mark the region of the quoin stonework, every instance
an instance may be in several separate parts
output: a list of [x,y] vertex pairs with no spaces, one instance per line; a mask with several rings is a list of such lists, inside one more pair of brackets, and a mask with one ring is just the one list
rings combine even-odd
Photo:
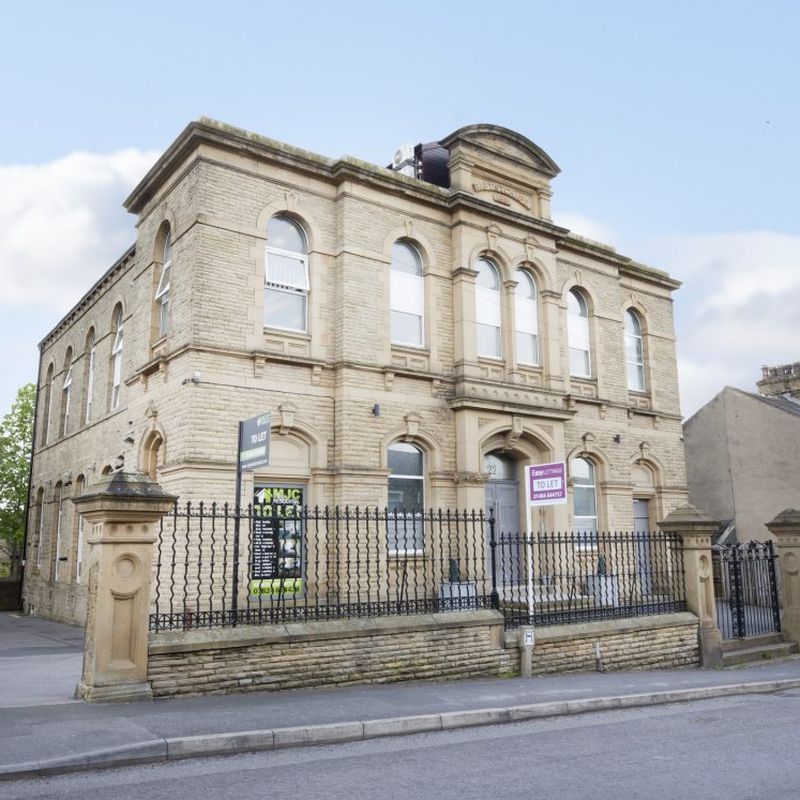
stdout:
[[119,468],[147,473],[181,501],[234,502],[237,422],[271,412],[270,464],[245,475],[242,502],[257,497],[314,506],[492,509],[500,530],[517,532],[526,526],[524,465],[566,461],[568,503],[534,510],[532,524],[540,530],[648,530],[687,499],[671,300],[677,280],[552,223],[550,186],[560,169],[544,151],[524,136],[496,125],[469,125],[438,141],[411,149],[400,170],[350,158],[332,159],[203,118],[185,128],[124,203],[136,219],[136,241],[42,341],[26,558],[25,603],[31,613],[82,623],[86,613],[85,525],[70,501]]

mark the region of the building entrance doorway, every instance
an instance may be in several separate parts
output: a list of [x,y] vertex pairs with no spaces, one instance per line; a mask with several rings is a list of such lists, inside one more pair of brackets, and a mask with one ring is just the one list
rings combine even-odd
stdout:
[[649,507],[649,500],[634,499],[633,507],[634,532],[636,536],[636,549],[637,571],[640,581],[642,595],[652,595],[652,574],[651,543],[649,537],[650,528]]
[[[489,473],[490,477],[485,486],[485,504],[487,518],[492,512],[495,520],[495,532],[498,543],[502,534],[508,537],[513,536],[516,544],[510,547],[509,543],[496,549],[498,581],[506,585],[519,583],[520,577],[521,561],[517,543],[521,532],[519,502],[519,483],[517,475],[517,464],[515,460],[503,454],[491,453],[484,456],[484,470]],[[486,537],[487,567],[490,567],[489,526],[486,525]]]

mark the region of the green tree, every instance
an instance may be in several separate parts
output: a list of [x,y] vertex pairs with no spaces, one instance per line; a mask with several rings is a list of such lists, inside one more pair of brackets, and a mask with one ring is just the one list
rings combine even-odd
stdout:
[[29,487],[29,474],[36,390],[32,382],[20,388],[10,410],[0,422],[0,563],[7,560],[12,577],[20,574]]

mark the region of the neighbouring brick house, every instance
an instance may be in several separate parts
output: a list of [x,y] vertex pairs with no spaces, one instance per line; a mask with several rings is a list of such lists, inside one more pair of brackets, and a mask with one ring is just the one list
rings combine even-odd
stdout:
[[204,118],[185,129],[133,191],[124,206],[137,217],[136,242],[42,341],[27,547],[25,603],[32,613],[80,622],[85,616],[83,525],[69,501],[114,468],[141,469],[183,500],[233,501],[237,420],[272,411],[271,465],[246,475],[244,502],[260,488],[310,505],[493,508],[502,527],[515,530],[525,525],[522,465],[566,460],[569,474],[569,504],[544,509],[533,524],[547,530],[648,529],[687,499],[671,300],[678,281],[550,221],[550,183],[560,169],[542,149],[518,133],[493,125],[469,125],[433,144],[401,149],[391,169],[348,158],[333,160]]

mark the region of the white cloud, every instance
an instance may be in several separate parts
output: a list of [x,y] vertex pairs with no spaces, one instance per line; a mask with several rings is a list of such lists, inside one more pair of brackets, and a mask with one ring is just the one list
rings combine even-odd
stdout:
[[569,229],[574,233],[585,238],[613,246],[615,241],[615,237],[613,231],[604,224],[578,213],[567,212],[554,215],[554,223]]
[[128,149],[110,154],[74,153],[41,165],[0,165],[0,306],[23,305],[50,309],[60,314],[69,309],[135,239],[134,219],[121,208],[122,200],[157,158],[158,153]]

